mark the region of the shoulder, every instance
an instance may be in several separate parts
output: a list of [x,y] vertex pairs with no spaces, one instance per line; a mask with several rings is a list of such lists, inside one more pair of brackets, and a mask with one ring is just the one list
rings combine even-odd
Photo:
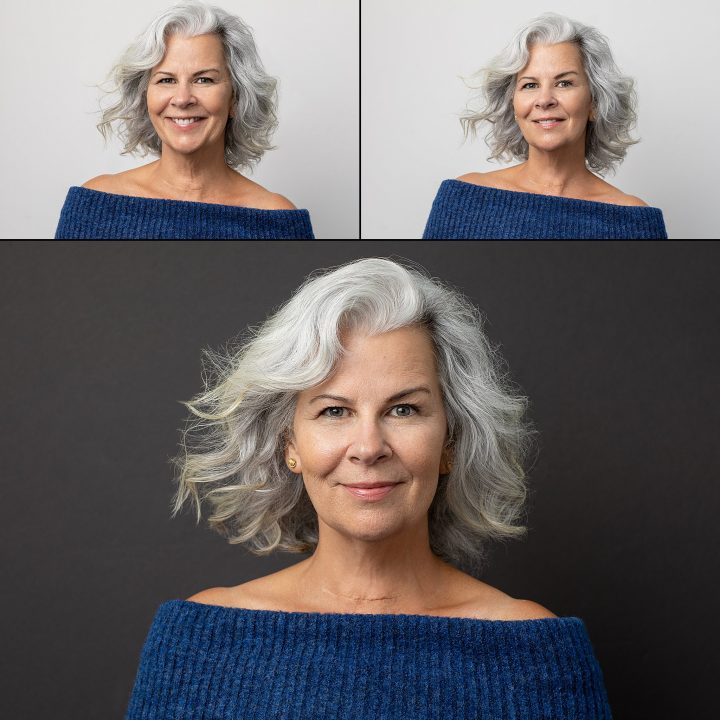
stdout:
[[627,206],[647,206],[648,204],[638,197],[627,194],[623,192],[618,188],[612,185],[606,181],[596,177],[595,179],[596,185],[594,192],[598,197],[588,197],[590,199],[613,204]]
[[515,621],[557,618],[558,616],[543,606],[531,600],[509,598],[511,600],[500,608],[501,615],[498,619]]
[[641,199],[635,196],[623,194],[622,200],[619,204],[631,206],[648,206],[648,204]]
[[484,173],[476,172],[467,173],[456,178],[459,181],[475,185],[500,189],[508,189],[509,185],[508,172],[510,168],[498,170]]
[[187,598],[185,600],[202,604],[224,606],[231,606],[230,588],[224,587],[215,587],[203,590]]
[[282,195],[265,191],[267,192],[257,200],[258,201],[254,207],[261,209],[280,210],[292,210],[297,209],[296,207],[292,202]]
[[115,185],[115,176],[110,174],[105,174],[94,177],[82,184],[82,187],[103,192],[111,192]]
[[292,202],[282,195],[270,191],[258,183],[236,172],[235,180],[236,196],[237,204],[256,209],[279,210],[293,210],[297,208]]

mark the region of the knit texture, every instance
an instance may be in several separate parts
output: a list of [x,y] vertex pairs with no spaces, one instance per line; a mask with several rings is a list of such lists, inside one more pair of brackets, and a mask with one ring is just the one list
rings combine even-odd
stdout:
[[87,238],[110,239],[314,239],[309,213],[305,210],[268,210],[197,202],[146,198],[113,194],[75,186],[70,188],[61,212],[55,239],[83,239]]
[[668,238],[661,209],[645,206],[627,206],[490,188],[456,180],[445,180],[441,184],[430,213],[422,239],[660,239]]
[[410,615],[375,615],[296,613],[249,610],[206,605],[184,600],[172,600],[160,605],[144,646],[125,720],[429,720],[609,720],[611,715],[601,673],[582,620],[572,617],[523,621],[496,621]]

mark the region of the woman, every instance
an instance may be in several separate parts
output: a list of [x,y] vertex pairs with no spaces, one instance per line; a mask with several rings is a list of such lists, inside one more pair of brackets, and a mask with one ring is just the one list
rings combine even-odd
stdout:
[[70,189],[60,216],[55,238],[216,238],[229,239],[314,238],[307,210],[297,210],[292,203],[234,170],[249,167],[271,148],[270,138],[275,128],[276,81],[264,72],[249,28],[237,17],[200,2],[183,2],[160,14],[129,48],[113,71],[117,101],[104,111],[98,127],[106,138],[117,122],[117,133],[124,143],[124,153],[159,154],[156,161],[115,175],[101,175]]
[[467,113],[462,119],[466,134],[475,134],[482,122],[491,124],[487,137],[492,159],[521,159],[521,164],[488,173],[471,173],[443,182],[435,200],[424,233],[424,239],[441,238],[593,238],[638,239],[667,237],[662,212],[636,197],[628,195],[599,177],[612,169],[624,159],[628,147],[636,142],[629,134],[636,118],[634,80],[620,74],[606,40],[596,29],[556,14],[546,13],[522,28],[499,56],[484,70],[482,86],[484,108],[477,113]]
[[401,718],[611,718],[601,673],[581,619],[559,618],[536,602],[514,599],[460,569],[478,573],[486,541],[522,535],[519,519],[526,493],[522,465],[529,435],[523,421],[525,401],[506,389],[476,309],[464,297],[416,269],[383,259],[365,259],[312,278],[233,355],[211,358],[212,367],[224,369],[189,406],[193,417],[180,458],[175,513],[190,499],[200,519],[202,503],[210,505],[210,525],[230,540],[264,554],[278,549],[311,554],[294,566],[237,586],[212,588],[160,606],[144,648],[127,718],[170,718],[182,706],[182,717],[330,719]]

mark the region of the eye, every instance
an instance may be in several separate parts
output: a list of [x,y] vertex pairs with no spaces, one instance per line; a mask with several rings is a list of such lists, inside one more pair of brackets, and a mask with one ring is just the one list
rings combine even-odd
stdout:
[[408,404],[401,404],[395,406],[391,409],[391,413],[396,417],[409,417],[416,414],[418,410],[417,406]]
[[[522,85],[521,89],[533,89],[535,85],[536,87],[537,85],[537,83],[533,82],[529,82]],[[530,87],[533,86],[533,88]]]
[[573,82],[570,80],[562,80],[558,82],[558,86],[561,87],[568,87],[573,85]]
[[166,77],[159,79],[156,84],[168,84],[172,82],[174,82],[174,78]]
[[346,408],[339,406],[330,406],[325,408],[320,412],[320,416],[323,416],[331,418],[339,418],[344,417],[344,415]]
[[214,83],[214,82],[213,78],[203,76],[198,78],[195,81],[201,84],[210,84]]

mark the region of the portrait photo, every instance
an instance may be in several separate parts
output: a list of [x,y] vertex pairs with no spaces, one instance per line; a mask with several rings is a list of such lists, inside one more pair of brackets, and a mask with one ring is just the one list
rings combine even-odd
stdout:
[[[715,93],[708,93],[704,78],[720,60],[714,28],[719,18],[717,7],[706,0],[689,0],[680,12],[670,3],[583,2],[568,0],[540,7],[534,2],[493,3],[459,0],[444,3],[368,0],[362,4],[361,26],[362,50],[362,238],[494,239],[583,238],[607,239],[718,238],[720,225],[713,208],[718,185],[713,173],[720,160],[712,121],[720,108]],[[669,104],[693,108],[680,120],[667,108]],[[574,68],[578,74],[554,77]]]
[[718,539],[717,357],[718,245],[699,242],[175,242],[15,242],[0,244],[1,363],[5,395],[0,448],[3,465],[2,543],[4,672],[0,681],[5,715],[35,720],[58,718],[321,720],[606,719],[712,717],[714,704]]
[[7,142],[1,190],[2,238],[124,238],[312,238],[359,238],[359,90],[359,5],[325,0],[228,1],[131,0],[121,5],[103,0],[90,4],[74,0],[61,4],[43,0],[30,4],[3,5],[1,59],[25,70],[8,78],[14,109],[0,120]]

